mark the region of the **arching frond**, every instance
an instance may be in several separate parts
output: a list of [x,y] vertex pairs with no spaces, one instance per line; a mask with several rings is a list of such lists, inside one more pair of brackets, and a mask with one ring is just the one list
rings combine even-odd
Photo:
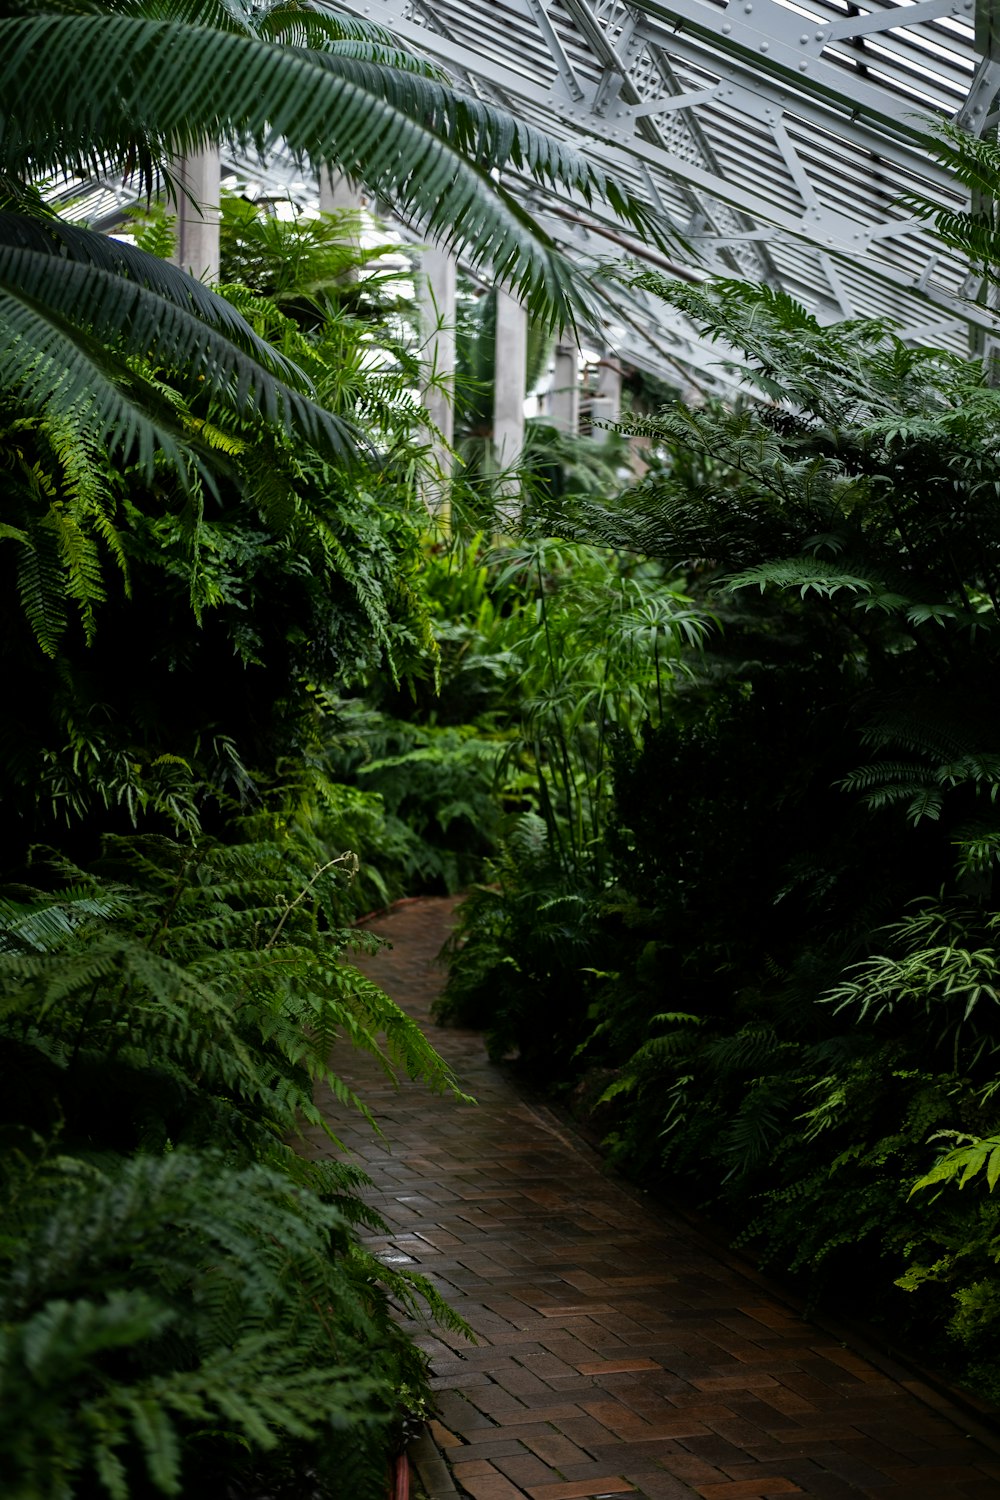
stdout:
[[302,433],[313,445],[344,458],[361,442],[346,422],[309,400],[309,381],[300,369],[257,336],[232,305],[175,268],[139,250],[63,224],[40,223],[20,215],[0,214],[0,357],[6,382],[29,408],[95,428],[108,445],[135,448],[141,465],[150,471],[157,450],[177,464],[192,435],[183,434],[171,406],[142,373],[143,362],[178,371],[194,366],[207,389],[237,410]]
[[669,230],[650,210],[575,149],[420,72],[335,52],[289,48],[204,25],[120,15],[15,17],[0,21],[0,88],[11,109],[0,133],[0,165],[25,179],[58,170],[106,171],[109,162],[132,168],[138,140],[151,161],[193,148],[206,138],[233,137],[262,149],[280,138],[298,155],[356,178],[478,265],[488,265],[528,303],[535,315],[568,324],[587,301],[570,264],[559,255],[549,237],[491,174],[509,172],[572,189],[588,201],[600,197],[648,237],[661,243]]

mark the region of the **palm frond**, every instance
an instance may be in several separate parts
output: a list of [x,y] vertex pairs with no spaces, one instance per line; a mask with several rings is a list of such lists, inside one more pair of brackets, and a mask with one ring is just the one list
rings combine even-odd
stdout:
[[180,467],[193,438],[182,430],[171,404],[143,374],[142,363],[179,370],[195,365],[206,389],[245,415],[256,414],[288,431],[299,430],[312,444],[343,459],[362,444],[347,422],[309,400],[309,380],[294,364],[259,338],[231,304],[157,258],[72,226],[42,224],[18,215],[0,213],[0,354],[6,382],[32,410],[93,427],[107,445],[137,449],[140,464],[150,472],[157,450]]
[[[335,52],[294,49],[193,24],[123,15],[10,17],[0,22],[0,87],[11,108],[0,130],[0,164],[26,180],[59,170],[106,173],[110,161],[129,169],[137,139],[157,161],[193,148],[206,138],[234,137],[261,150],[281,138],[295,154],[360,180],[477,265],[488,265],[544,319],[569,324],[588,302],[575,273],[551,240],[490,173],[521,173],[536,181],[571,188],[587,202],[600,197],[646,236],[660,244],[673,233],[643,204],[572,147],[418,72]],[[93,60],[86,70],[78,66],[81,55]]]

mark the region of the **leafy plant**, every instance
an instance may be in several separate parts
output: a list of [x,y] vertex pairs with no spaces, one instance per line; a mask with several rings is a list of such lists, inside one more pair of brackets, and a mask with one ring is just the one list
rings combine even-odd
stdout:
[[[213,293],[144,252],[60,222],[46,211],[37,188],[53,173],[124,175],[146,194],[171,174],[172,160],[209,139],[233,138],[262,152],[280,138],[298,159],[356,177],[480,265],[494,266],[543,318],[569,322],[588,299],[548,238],[490,175],[506,167],[603,197],[646,232],[660,234],[649,211],[573,149],[454,89],[377,28],[293,2],[236,11],[211,1],[153,11],[129,5],[49,7],[41,0],[24,0],[0,20],[0,84],[13,109],[0,139],[3,218],[0,222],[0,353],[5,391],[16,390],[25,413],[95,427],[116,451],[137,454],[147,475],[157,450],[183,472],[206,448],[174,420],[145,364],[203,383],[237,416],[263,416],[342,458],[353,444],[348,428],[313,401],[309,379]],[[101,56],[101,78],[76,65],[80,56]]]
[[[890,326],[868,319],[823,328],[788,298],[730,281],[696,289],[644,273],[639,280],[746,359],[746,396],[731,406],[673,404],[620,425],[648,445],[649,472],[621,493],[541,491],[533,500],[534,529],[623,555],[622,570],[646,568],[652,590],[677,576],[694,617],[719,623],[700,643],[681,635],[669,692],[623,712],[613,741],[611,818],[604,818],[599,888],[578,880],[579,915],[546,951],[544,938],[587,841],[569,839],[566,794],[549,797],[566,855],[544,888],[526,858],[470,904],[451,985],[461,1014],[477,1014],[573,1097],[588,1098],[618,1163],[714,1211],[771,1267],[795,1275],[810,1296],[842,1302],[920,1343],[927,1358],[995,1392],[996,1208],[985,1189],[996,1164],[996,710],[999,529],[996,458],[1000,399],[977,362],[902,344]],[[538,759],[549,784],[559,784],[564,740],[553,732]],[[528,998],[542,986],[559,1000],[555,1022]],[[570,753],[568,787],[590,751],[584,736]],[[583,701],[587,688],[567,672],[567,705]],[[539,589],[539,640],[554,591]],[[968,1182],[964,1196],[941,1189],[956,1174]],[[589,637],[590,663],[599,670],[604,655]],[[941,1140],[957,1145],[937,1167]],[[914,1180],[938,1191],[910,1197]]]
[[286,1176],[258,1164],[236,1169],[220,1154],[177,1151],[165,1157],[24,1159],[6,1176],[0,1308],[1,1454],[11,1496],[71,1496],[98,1490],[117,1499],[133,1493],[211,1494],[229,1472],[251,1469],[250,1455],[268,1455],[290,1439],[309,1445],[318,1476],[330,1485],[352,1476],[358,1495],[381,1494],[386,1432],[397,1419],[401,1399],[418,1404],[427,1394],[421,1359],[388,1317],[388,1284],[411,1301],[420,1291],[353,1248],[342,1214],[313,1195],[292,1189]]
[[[100,1149],[165,1149],[180,1144],[219,1145],[289,1162],[284,1136],[302,1120],[322,1124],[311,1093],[319,1080],[347,1098],[329,1059],[341,1037],[372,1052],[390,1072],[401,1066],[438,1087],[452,1085],[451,1076],[413,1022],[357,972],[340,962],[350,936],[339,928],[336,886],[351,858],[345,855],[310,869],[292,844],[179,845],[150,837],[108,841],[97,879],[56,860],[56,889],[27,891],[3,904],[2,974],[5,1047],[21,1081],[9,1107],[44,1134],[56,1129]],[[118,1084],[109,1096],[102,1082],[111,1070]]]
[[15,1085],[5,1095],[0,1127],[8,1144],[0,1267],[0,1449],[16,1494],[89,1495],[94,1480],[108,1495],[205,1493],[289,1448],[334,1491],[350,1473],[360,1497],[381,1494],[386,1452],[404,1412],[428,1399],[422,1359],[390,1318],[390,1301],[461,1326],[427,1282],[386,1268],[352,1241],[353,1225],[383,1226],[357,1195],[366,1178],[336,1156],[303,1160],[290,1143],[304,1123],[327,1128],[312,1095],[317,1082],[365,1110],[335,1072],[338,1047],[365,1047],[393,1077],[398,1069],[455,1091],[455,1081],[412,1021],[343,959],[351,937],[337,926],[336,882],[352,865],[349,855],[309,868],[293,843],[183,846],[150,837],[109,841],[98,874],[88,874],[50,855],[43,886],[12,889],[0,903],[0,1056]]

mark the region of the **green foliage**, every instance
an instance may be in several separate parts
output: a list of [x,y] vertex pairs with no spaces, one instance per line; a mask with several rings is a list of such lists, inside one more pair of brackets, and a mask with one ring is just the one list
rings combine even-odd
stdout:
[[[456,452],[460,460],[462,485],[483,492],[484,499],[498,480],[503,485],[494,439],[493,385],[496,359],[497,290],[484,290],[464,280],[458,292],[455,327],[455,359],[453,415]],[[528,321],[526,334],[525,389],[530,394],[543,374],[556,336],[550,323],[532,316]],[[516,484],[520,487],[531,481],[532,465],[528,448],[519,460]]]
[[[331,408],[365,429],[386,458],[364,475],[336,468],[318,451],[291,445],[276,431],[237,421],[206,392],[189,404],[174,387],[160,384],[223,465],[211,484],[193,479],[185,487],[161,467],[150,484],[136,469],[118,471],[98,443],[73,424],[59,426],[10,414],[0,449],[8,469],[8,525],[0,562],[8,571],[3,659],[18,705],[0,749],[25,839],[53,837],[53,828],[121,818],[120,826],[154,816],[178,830],[195,831],[215,805],[247,807],[270,793],[280,762],[294,755],[321,762],[324,684],[357,685],[382,661],[397,679],[413,672],[431,646],[427,617],[411,579],[419,561],[418,455],[400,458],[413,441],[419,415],[409,400],[412,358],[390,357],[389,308],[371,286],[363,318],[324,299],[301,324],[302,285],[285,280],[289,311],[265,294],[230,285],[226,290],[256,332],[294,355]],[[233,257],[243,244],[266,282],[255,235],[263,216],[243,206],[228,234]],[[310,236],[329,261],[333,224]],[[379,368],[370,365],[373,338],[385,351]]]
[[948,203],[932,200],[917,192],[908,193],[899,201],[906,210],[932,223],[940,240],[969,258],[986,282],[996,282],[1000,260],[995,200],[997,174],[1000,169],[1000,151],[990,133],[975,135],[949,122],[943,122],[927,145],[932,155],[947,168],[966,193]]
[[540,1068],[568,1061],[587,1034],[586,1005],[580,1013],[580,988],[593,989],[583,972],[601,962],[601,938],[594,921],[609,866],[608,823],[613,745],[635,744],[645,721],[665,715],[678,685],[691,671],[682,650],[698,649],[711,622],[658,567],[641,566],[598,549],[540,538],[505,544],[481,555],[475,545],[454,563],[440,563],[434,593],[438,606],[465,613],[466,624],[446,635],[442,648],[442,703],[454,714],[462,703],[494,737],[496,793],[506,816],[494,833],[497,853],[486,868],[491,885],[478,886],[463,905],[441,1016],[487,1027],[495,1054],[518,1049],[524,1062]]
[[849,968],[842,982],[823,998],[838,1009],[848,1009],[861,1019],[902,1020],[907,1014],[920,1017],[925,1044],[942,1050],[956,1074],[975,1065],[982,1055],[996,1052],[996,1024],[989,1007],[1000,1003],[996,982],[998,958],[995,942],[1000,916],[942,909],[935,905],[924,908],[878,934],[888,950]]
[[911,1192],[956,1180],[962,1188],[984,1168],[988,1188],[992,1193],[1000,1176],[1000,1137],[993,1136],[971,1140],[946,1152],[930,1171],[918,1180]]
[[207,1494],[240,1452],[273,1450],[283,1438],[313,1442],[328,1481],[336,1478],[338,1457],[364,1453],[362,1494],[380,1494],[382,1431],[392,1421],[400,1389],[422,1390],[420,1359],[388,1322],[385,1293],[350,1245],[343,1216],[314,1196],[294,1191],[285,1175],[256,1164],[236,1170],[220,1154],[177,1151],[165,1157],[101,1158],[88,1162],[58,1156],[16,1166],[5,1184],[0,1375],[3,1405],[0,1442],[9,1494],[21,1497],[86,1493],[91,1482],[116,1500],[133,1493]]
[[[354,446],[353,433],[319,401],[305,372],[264,340],[216,294],[153,256],[45,215],[31,189],[52,175],[122,175],[149,195],[171,173],[175,159],[207,140],[234,139],[263,153],[280,138],[299,160],[348,173],[463,252],[472,265],[491,266],[553,326],[571,322],[588,301],[572,269],[540,229],[490,174],[505,167],[606,200],[641,230],[660,237],[653,215],[575,150],[454,89],[375,27],[289,3],[235,11],[210,1],[166,7],[59,5],[30,0],[10,8],[0,22],[0,87],[11,108],[0,138],[0,279],[0,391],[16,395],[27,415],[94,428],[120,457],[136,457],[148,477],[157,457],[183,475],[205,458],[204,446],[178,423],[146,365],[206,386],[234,417],[266,421],[341,458]],[[101,76],[79,66],[79,58],[101,56]]]
[[[7,503],[2,520],[3,663],[12,705],[0,736],[7,884],[0,901],[0,1139],[4,1144],[0,1246],[0,1466],[12,1497],[342,1493],[379,1500],[404,1419],[427,1408],[425,1365],[393,1314],[459,1323],[426,1280],[388,1268],[357,1246],[357,1227],[385,1229],[361,1196],[367,1181],[332,1138],[319,1160],[299,1155],[301,1129],[324,1129],[315,1086],[365,1110],[338,1074],[344,1047],[366,1048],[392,1078],[404,1071],[457,1093],[454,1079],[412,1022],[347,962],[358,939],[344,928],[353,833],[379,841],[382,801],[339,780],[333,727],[339,695],[383,668],[398,687],[433,655],[427,615],[414,588],[421,447],[409,392],[414,368],[394,312],[374,277],[348,308],[332,290],[345,260],[330,224],[277,236],[246,206],[227,217],[226,255],[252,282],[211,293],[148,253],[166,246],[162,222],[143,229],[149,250],[111,242],[46,216],[24,182],[50,165],[110,168],[128,159],[145,180],[217,123],[218,79],[269,111],[258,86],[318,70],[340,94],[362,76],[381,98],[405,71],[444,90],[376,33],[287,5],[256,14],[260,43],[229,12],[205,6],[150,18],[138,10],[8,14],[7,80],[27,111],[0,142],[5,213],[0,228],[0,460]],[[65,38],[64,24],[107,40],[99,111],[66,75],[50,97],[44,140],[32,141],[25,80],[54,61],[45,36]],[[327,64],[279,47],[287,38],[329,49]]]
[[359,243],[362,226],[360,210],[341,210],[309,218],[299,215],[287,218],[261,210],[261,204],[233,194],[223,193],[221,203],[220,242],[221,278],[224,284],[238,284],[274,302],[306,326],[319,312],[328,317],[334,308],[366,316],[382,338],[386,334],[384,309],[395,302],[404,272],[385,267],[383,246],[363,249]]
[[[21,1081],[16,1092],[20,1116],[45,1135],[57,1128],[100,1149],[162,1149],[179,1144],[247,1149],[288,1161],[284,1135],[301,1121],[323,1123],[311,1095],[319,1080],[349,1098],[329,1060],[342,1038],[373,1053],[390,1074],[399,1067],[437,1087],[451,1086],[450,1075],[414,1025],[368,981],[341,961],[349,936],[339,929],[336,888],[350,862],[347,856],[311,868],[293,843],[178,846],[164,839],[109,840],[97,879],[56,860],[54,890],[23,891],[4,903],[0,959],[4,1048]],[[96,1084],[110,1069],[117,1081],[113,1097],[104,1097]],[[66,895],[59,878],[73,881]]]
[[[656,694],[633,660],[626,671],[637,692],[607,737],[610,810],[602,815],[598,881],[564,787],[589,760],[586,678],[574,668],[574,641],[602,667],[593,602],[545,635],[557,588],[541,586],[524,721],[557,700],[539,668],[567,689],[539,762],[552,793],[538,796],[535,851],[509,854],[493,888],[470,899],[454,957],[448,1006],[493,1028],[498,1051],[513,1047],[593,1108],[615,1160],[630,1171],[710,1208],[770,1267],[795,1276],[809,1295],[845,1305],[921,1345],[925,1358],[996,1393],[997,1208],[988,1191],[997,1174],[996,874],[999,723],[993,686],[1000,667],[1000,475],[997,470],[1000,400],[978,364],[932,349],[910,348],[874,319],[823,327],[785,296],[731,282],[695,288],[645,273],[639,281],[748,360],[746,398],[633,416],[621,428],[648,443],[648,473],[623,492],[541,489],[531,503],[534,530],[613,551],[625,578],[636,567],[660,601],[664,578],[677,578],[696,630],[677,629],[668,693]],[[531,999],[553,995],[552,1014]]]
[[0,1126],[8,1147],[0,1263],[0,1452],[17,1496],[90,1494],[91,1476],[113,1498],[138,1493],[203,1494],[290,1442],[335,1494],[349,1465],[360,1497],[381,1495],[386,1451],[402,1410],[427,1400],[422,1359],[390,1319],[390,1302],[459,1324],[423,1278],[389,1270],[352,1242],[351,1225],[384,1226],[356,1194],[365,1177],[335,1155],[307,1162],[289,1144],[304,1124],[326,1128],[313,1096],[317,1082],[364,1110],[335,1072],[344,1046],[363,1047],[394,1077],[399,1070],[455,1092],[454,1080],[413,1022],[344,960],[354,937],[338,928],[337,885],[351,869],[350,856],[312,867],[295,843],[185,846],[134,837],[109,841],[96,873],[85,873],[52,856],[41,870],[44,885],[13,888],[0,901],[0,1065],[14,1085],[4,1093]]
[[460,907],[458,924],[449,945],[449,979],[438,1009],[439,1020],[485,1028],[491,1055],[499,1058],[516,1051],[523,1063],[547,1079],[560,1076],[585,1033],[578,1010],[580,977],[600,956],[600,938],[594,924],[595,902],[589,892],[564,877],[553,858],[544,821],[530,812],[514,822],[498,860],[488,868],[496,883],[474,887]]
[[587,874],[599,883],[602,879],[612,743],[633,743],[645,718],[660,719],[676,683],[692,670],[681,651],[699,647],[711,623],[703,611],[693,608],[679,586],[655,568],[636,567],[598,550],[541,539],[513,546],[500,560],[498,589],[513,584],[525,600],[508,637],[520,703],[522,757],[529,757],[537,790],[537,810],[544,819],[555,860],[569,882]]

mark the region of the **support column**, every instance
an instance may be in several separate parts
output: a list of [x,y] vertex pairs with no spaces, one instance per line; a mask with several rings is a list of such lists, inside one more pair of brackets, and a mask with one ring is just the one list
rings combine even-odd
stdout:
[[[606,356],[598,366],[596,391],[590,402],[592,425],[598,422],[617,421],[621,413],[622,371],[620,366]],[[610,435],[607,429],[593,425],[591,436],[596,443],[605,443]]]
[[324,169],[319,174],[319,204],[321,213],[331,213],[345,211],[360,211],[363,206],[363,192],[343,174]]
[[[450,478],[453,468],[454,415],[453,411],[456,352],[455,328],[456,317],[457,263],[451,252],[436,246],[430,246],[422,252],[418,288],[421,329],[421,350],[426,382],[422,394],[422,400],[430,421],[433,458],[441,479],[444,483]],[[440,485],[430,486],[427,498],[429,508],[436,513],[442,512],[447,497]]]
[[[343,174],[321,169],[319,176],[319,204],[321,213],[341,216],[343,220],[342,239],[353,254],[361,251],[362,214],[366,204],[366,195],[364,190]],[[359,280],[359,269],[353,265],[345,272],[344,279],[349,282]]]
[[555,351],[553,383],[550,392],[550,414],[553,425],[561,432],[573,437],[578,436],[580,403],[579,352],[575,346],[558,344]]
[[201,281],[214,285],[220,278],[220,159],[218,146],[207,142],[202,148],[178,160],[175,164],[177,195],[173,205],[176,209],[176,257],[178,265]]
[[493,436],[496,461],[501,470],[510,468],[519,461],[524,444],[527,349],[527,316],[523,305],[498,287],[497,294],[494,388]]

